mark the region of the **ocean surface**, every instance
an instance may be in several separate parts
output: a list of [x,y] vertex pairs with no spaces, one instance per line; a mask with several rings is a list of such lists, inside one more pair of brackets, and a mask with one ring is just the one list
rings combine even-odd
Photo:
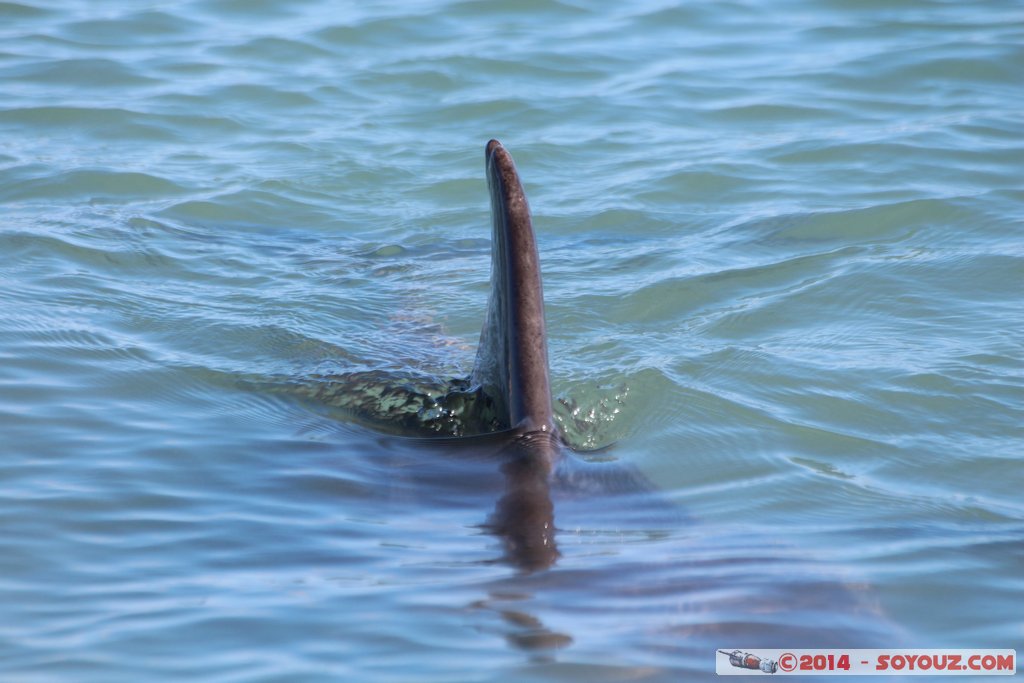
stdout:
[[[835,647],[1024,648],[1024,6],[1019,2],[812,0],[592,3],[575,0],[484,1],[17,0],[0,2],[0,681],[712,681],[717,649]],[[493,522],[503,493],[500,457],[485,438],[462,448],[373,431],[333,405],[323,384],[357,371],[454,378],[469,374],[486,304],[490,269],[490,216],[482,150],[492,136],[513,152],[532,206],[545,279],[552,379],[561,424],[579,472],[630,472],[651,485],[619,495],[616,474],[552,488],[557,549],[543,568],[518,565]]]

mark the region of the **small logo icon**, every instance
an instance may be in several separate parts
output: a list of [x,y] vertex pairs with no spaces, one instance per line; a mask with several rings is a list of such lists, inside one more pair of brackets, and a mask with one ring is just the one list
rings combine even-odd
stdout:
[[778,660],[778,666],[785,672],[791,672],[796,670],[798,661],[796,656],[790,652],[786,652],[781,655]]
[[778,666],[776,661],[760,657],[737,650],[731,652],[724,650],[717,651],[729,657],[729,661],[732,666],[745,669],[758,670],[762,672],[772,674],[776,673]]

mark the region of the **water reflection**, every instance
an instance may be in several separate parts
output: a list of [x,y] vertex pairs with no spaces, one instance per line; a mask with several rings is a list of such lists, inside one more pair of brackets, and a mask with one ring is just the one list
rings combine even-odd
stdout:
[[554,505],[552,501],[549,480],[552,471],[551,460],[562,449],[549,435],[526,435],[515,439],[511,445],[502,451],[503,461],[500,470],[504,477],[504,492],[497,502],[493,513],[485,526],[502,540],[505,548],[505,558],[511,565],[528,572],[543,570],[553,566],[559,555],[555,538]]
[[527,604],[535,597],[527,593],[492,591],[487,598],[476,601],[469,606],[474,609],[490,610],[498,614],[503,624],[503,635],[508,644],[516,649],[530,652],[543,661],[553,659],[544,652],[565,648],[575,642],[571,635],[556,631],[546,626],[542,620],[528,609]]

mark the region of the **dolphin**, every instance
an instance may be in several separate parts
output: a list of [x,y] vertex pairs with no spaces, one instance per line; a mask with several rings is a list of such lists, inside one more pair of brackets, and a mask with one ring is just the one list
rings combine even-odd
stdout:
[[492,227],[492,261],[490,294],[471,376],[446,380],[413,375],[399,377],[387,372],[358,372],[337,376],[312,376],[321,383],[312,398],[323,404],[341,409],[351,418],[375,429],[404,436],[435,437],[461,437],[500,433],[531,437],[535,443],[545,442],[549,464],[553,463],[562,439],[554,419],[549,373],[543,291],[539,257],[527,199],[511,154],[496,140],[490,140],[485,148],[485,165],[491,201]]
[[[785,543],[729,526],[702,529],[634,467],[616,462],[588,462],[574,454],[554,420],[540,261],[526,195],[511,154],[495,139],[485,147],[485,171],[490,194],[492,247],[489,297],[471,375],[447,380],[416,374],[367,371],[292,380],[288,388],[309,387],[313,408],[339,409],[346,419],[403,437],[386,440],[384,449],[372,449],[374,491],[398,506],[411,501],[415,515],[426,506],[468,512],[475,521],[479,509],[487,518],[474,524],[496,538],[504,551],[500,560],[525,574],[540,573],[556,564],[564,551],[622,556],[610,566],[629,575],[619,581],[604,572],[604,560],[574,564],[571,571],[523,584],[494,581],[487,597],[470,605],[499,611],[511,624],[507,638],[517,647],[547,651],[573,642],[573,635],[549,630],[529,607],[534,593],[557,604],[568,597],[570,613],[585,604],[588,591],[616,591],[617,598],[635,600],[639,610],[667,609],[673,641],[698,661],[723,644],[720,637],[783,647],[799,640],[824,646],[841,645],[852,632],[871,645],[890,630],[865,588],[836,580],[829,569],[786,548]],[[650,565],[645,559],[650,542],[660,544]]]
[[[481,482],[495,475],[495,462],[504,488],[485,527],[504,541],[507,561],[528,571],[550,567],[559,555],[555,542],[553,488],[561,493],[610,494],[650,492],[653,488],[638,471],[611,463],[591,464],[573,456],[554,419],[540,260],[528,202],[512,156],[499,141],[491,139],[485,146],[485,168],[490,197],[492,226],[490,292],[471,376],[446,380],[373,371],[314,377],[310,398],[317,404],[340,410],[346,417],[374,429],[411,438],[416,446],[443,450],[450,455],[469,455],[448,460],[460,468],[453,477],[471,487],[473,462],[482,463]],[[413,468],[419,477],[430,477],[430,465]]]
[[[819,611],[814,630],[805,635],[809,642],[822,642],[821,614],[841,614],[866,633],[887,623],[862,587],[833,580],[826,570],[795,556],[741,530],[701,531],[636,468],[617,462],[586,462],[565,441],[554,418],[540,260],[527,197],[511,154],[495,139],[485,146],[485,168],[491,207],[491,265],[489,297],[471,376],[447,381],[376,373],[356,373],[322,382],[323,399],[363,424],[411,438],[388,440],[387,454],[399,464],[388,468],[387,486],[398,496],[425,497],[435,504],[474,508],[484,499],[494,504],[481,527],[498,539],[504,550],[502,561],[527,574],[550,569],[561,557],[560,545],[569,548],[594,540],[621,539],[624,546],[675,537],[677,556],[650,569],[632,563],[636,583],[662,584],[669,576],[680,604],[704,605],[727,614],[780,614],[777,624],[787,626],[785,610],[795,605],[801,613]],[[684,632],[689,637],[726,628],[732,633],[751,633],[747,642],[767,642],[759,619],[721,624],[696,622]],[[560,647],[570,637],[541,628],[528,632],[540,647]],[[795,632],[792,625],[776,634],[781,645]],[[428,450],[440,451],[442,457],[423,458]],[[799,578],[779,582],[776,577],[788,573]]]

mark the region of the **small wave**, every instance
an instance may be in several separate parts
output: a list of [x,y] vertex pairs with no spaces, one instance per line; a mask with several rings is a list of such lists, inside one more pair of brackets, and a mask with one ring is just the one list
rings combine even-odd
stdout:
[[82,199],[97,203],[118,203],[128,200],[161,198],[184,194],[186,189],[169,179],[145,173],[104,170],[74,170],[54,173],[52,169],[33,167],[29,178],[7,185],[0,192],[0,200],[23,202],[64,201]]
[[69,22],[61,25],[58,32],[60,36],[91,46],[143,46],[151,44],[155,40],[166,41],[172,38],[188,39],[198,27],[197,23],[186,17],[158,10],[146,10],[137,12],[127,12],[120,16],[98,19],[89,19]]
[[7,2],[0,2],[0,17],[7,21],[14,21],[32,19],[38,19],[49,14],[49,10],[25,3]]
[[219,48],[218,53],[226,58],[233,59],[237,58],[276,65],[288,64],[292,69],[299,65],[314,63],[330,56],[331,52],[309,41],[278,36],[269,36],[261,35],[240,43]]
[[109,59],[99,58],[72,58],[74,59],[49,60],[21,66],[15,69],[6,69],[6,76],[12,80],[48,86],[66,85],[107,90],[119,88],[136,90],[149,85],[156,85],[158,81],[139,72],[129,65]]

